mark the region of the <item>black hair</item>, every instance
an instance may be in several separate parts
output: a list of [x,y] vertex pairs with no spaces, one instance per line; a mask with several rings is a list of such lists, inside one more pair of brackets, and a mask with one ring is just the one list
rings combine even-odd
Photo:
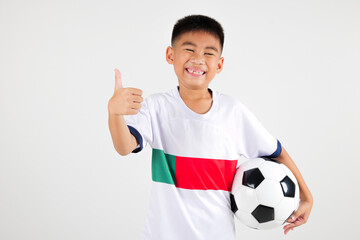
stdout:
[[174,44],[182,34],[189,32],[199,31],[203,31],[213,35],[218,38],[220,42],[221,51],[222,53],[224,42],[224,31],[220,23],[218,22],[214,19],[207,16],[201,15],[190,15],[178,20],[174,26],[172,34],[171,43],[173,47]]

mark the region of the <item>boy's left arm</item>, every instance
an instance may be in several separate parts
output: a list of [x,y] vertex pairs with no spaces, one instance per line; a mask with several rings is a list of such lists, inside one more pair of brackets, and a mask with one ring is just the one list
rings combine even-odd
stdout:
[[306,223],[311,211],[313,203],[313,199],[312,195],[310,191],[306,185],[304,180],[299,170],[289,155],[282,146],[282,151],[279,157],[273,159],[280,163],[281,163],[288,167],[295,176],[297,180],[300,190],[300,201],[298,209],[297,209],[287,221],[289,223],[283,227],[284,231],[284,234],[286,234],[295,227],[297,227],[305,223]]

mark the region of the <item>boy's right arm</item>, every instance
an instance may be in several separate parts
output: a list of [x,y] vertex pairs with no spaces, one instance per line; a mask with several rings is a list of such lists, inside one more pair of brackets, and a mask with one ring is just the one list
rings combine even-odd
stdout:
[[142,90],[135,88],[125,88],[122,86],[121,75],[119,70],[115,68],[115,90],[113,95],[109,101],[108,105],[109,119],[109,129],[112,137],[113,143],[116,150],[120,155],[125,156],[130,153],[137,147],[138,143],[135,137],[131,134],[129,129],[124,119],[124,115],[136,115],[141,107],[141,102],[143,101],[142,94]]

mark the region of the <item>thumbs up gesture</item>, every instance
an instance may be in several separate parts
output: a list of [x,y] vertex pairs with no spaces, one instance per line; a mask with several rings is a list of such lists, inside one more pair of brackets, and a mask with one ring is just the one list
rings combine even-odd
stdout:
[[115,68],[115,88],[113,96],[109,99],[108,108],[109,114],[114,115],[136,115],[141,107],[141,102],[143,101],[142,94],[143,93],[141,89],[133,88],[124,88],[122,82],[121,78],[121,74],[119,70]]

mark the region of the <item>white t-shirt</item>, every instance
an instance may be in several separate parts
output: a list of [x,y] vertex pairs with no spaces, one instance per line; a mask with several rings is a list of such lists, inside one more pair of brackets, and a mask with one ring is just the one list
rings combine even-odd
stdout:
[[142,102],[142,106],[137,115],[126,115],[125,120],[132,134],[137,138],[139,145],[133,152],[140,152],[148,143],[152,148],[152,191],[149,210],[141,239],[152,240],[190,240],[194,239],[215,240],[235,240],[235,233],[233,215],[230,205],[230,191],[237,164],[238,157],[255,158],[264,156],[275,158],[281,154],[281,143],[269,133],[249,110],[237,99],[210,89],[212,91],[213,103],[209,111],[204,114],[198,114],[186,106],[179,94],[178,86],[165,93],[157,93],[149,96]]

